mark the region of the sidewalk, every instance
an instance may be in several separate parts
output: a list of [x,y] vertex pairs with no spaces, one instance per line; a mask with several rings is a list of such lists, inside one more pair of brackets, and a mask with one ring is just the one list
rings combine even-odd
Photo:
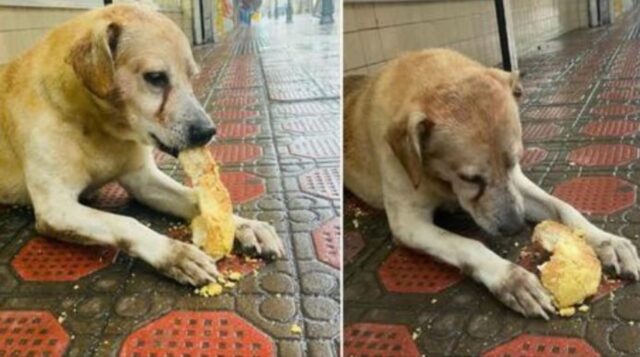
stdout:
[[[218,125],[218,140],[210,147],[223,169],[222,177],[230,191],[238,213],[243,216],[273,222],[289,248],[286,259],[268,264],[255,274],[249,274],[231,291],[216,297],[204,298],[194,295],[193,288],[181,286],[161,276],[144,263],[109,248],[80,247],[40,237],[34,232],[33,213],[26,207],[0,207],[0,332],[0,355],[13,355],[12,350],[26,356],[29,351],[54,356],[198,356],[202,354],[232,356],[304,356],[337,356],[340,315],[340,236],[339,125],[339,62],[338,33],[335,26],[319,26],[317,19],[297,15],[293,25],[269,23],[257,27],[241,29],[217,45],[197,48],[195,52],[202,69],[195,85],[196,93]],[[119,186],[111,185],[103,189],[90,205],[133,217],[168,235],[179,233],[179,221],[152,211],[132,201]],[[182,181],[184,176],[175,159],[159,153],[157,159],[162,170]],[[18,319],[24,328],[9,331],[5,328]],[[290,331],[294,323],[304,331],[300,334]]]
[[[453,269],[429,258],[393,245],[384,213],[368,208],[347,194],[345,225],[345,345],[345,355],[444,356],[508,356],[558,355],[567,356],[637,356],[640,352],[640,284],[630,284],[622,289],[616,289],[625,282],[614,283],[590,304],[591,310],[569,318],[555,318],[548,322],[538,319],[525,319],[505,308],[482,287]],[[610,28],[575,31],[545,44],[541,51],[524,57],[521,61],[525,94],[521,109],[526,153],[522,163],[527,175],[548,191],[572,204],[603,228],[637,241],[640,233],[640,209],[637,196],[637,186],[640,182],[640,146],[637,140],[640,127],[640,9],[636,8],[619,23]],[[442,217],[441,225],[462,234],[480,239],[504,256],[517,262],[521,249],[529,242],[530,231],[514,239],[496,239],[488,237],[464,217]],[[363,343],[369,336],[376,336],[377,343]]]

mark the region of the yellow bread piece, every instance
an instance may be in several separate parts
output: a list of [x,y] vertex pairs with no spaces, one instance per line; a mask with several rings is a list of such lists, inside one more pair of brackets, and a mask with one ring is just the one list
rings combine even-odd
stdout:
[[561,316],[565,317],[569,317],[573,316],[576,312],[576,311],[575,307],[571,306],[572,307],[567,307],[559,309],[558,314]]
[[593,295],[597,292],[601,279],[602,273],[601,264],[592,248],[584,240],[584,233],[579,230],[573,229],[552,221],[544,221],[536,226],[532,237],[533,241],[538,242],[548,251],[553,253],[549,261],[540,267],[542,285],[553,295],[554,304],[561,310],[583,302],[588,297]]
[[297,324],[293,324],[290,329],[290,332],[296,334],[301,334],[302,332],[302,328],[298,325]]
[[584,239],[585,232],[581,230],[569,227],[557,222],[549,220],[546,220],[541,222],[535,227],[532,240],[541,244],[544,249],[549,252],[552,252],[556,243],[564,237],[571,236],[576,236]]
[[208,149],[203,147],[180,152],[179,159],[186,173],[191,179],[197,194],[200,215],[191,221],[193,236],[193,242],[214,258],[219,259],[229,254],[233,247],[235,228],[232,205],[229,193],[220,180],[219,170]]
[[196,290],[196,294],[197,294],[203,297],[208,297],[220,295],[223,291],[223,287],[219,284],[215,283],[211,283],[209,284],[204,286],[199,289]]

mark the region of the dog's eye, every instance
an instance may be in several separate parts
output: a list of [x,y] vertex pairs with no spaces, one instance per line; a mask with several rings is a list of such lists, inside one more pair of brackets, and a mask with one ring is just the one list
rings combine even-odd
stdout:
[[167,72],[147,72],[143,74],[143,76],[144,80],[153,86],[160,88],[162,88],[166,87],[169,83],[169,79],[166,73]]
[[458,175],[461,180],[466,182],[480,185],[484,185],[485,181],[483,177],[479,175],[472,175],[460,174]]

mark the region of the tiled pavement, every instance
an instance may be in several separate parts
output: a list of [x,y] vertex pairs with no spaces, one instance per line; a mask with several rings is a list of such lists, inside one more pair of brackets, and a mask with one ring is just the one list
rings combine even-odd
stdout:
[[[501,356],[568,355],[579,356],[640,356],[640,284],[629,284],[590,303],[591,311],[568,318],[554,318],[548,322],[538,319],[526,319],[506,309],[482,287],[447,266],[393,245],[384,213],[369,209],[347,193],[345,227],[345,346],[345,355],[419,356],[468,355]],[[521,109],[525,144],[528,149],[523,161],[527,175],[547,190],[573,204],[601,227],[632,239],[637,245],[640,232],[640,206],[636,189],[640,182],[640,56],[640,10],[636,7],[621,23],[609,28],[575,31],[545,44],[539,52],[525,56],[521,61],[526,95]],[[494,239],[481,232],[464,216],[443,216],[438,219],[445,227],[482,240],[503,255],[517,262],[521,250],[529,241],[530,231],[514,239]],[[613,283],[612,290],[623,283]]]
[[[223,166],[223,176],[240,215],[273,222],[289,248],[287,258],[266,265],[255,275],[249,274],[232,290],[216,297],[204,298],[194,295],[192,288],[181,286],[159,275],[144,263],[108,248],[79,247],[38,236],[34,231],[33,213],[26,207],[0,207],[0,356],[28,355],[71,356],[199,356],[206,353],[225,356],[303,356],[335,356],[339,337],[340,266],[339,131],[339,65],[338,32],[334,26],[319,26],[316,19],[297,16],[293,25],[267,24],[237,32],[219,44],[194,50],[203,70],[195,84],[196,93],[218,124],[220,135],[210,148]],[[173,235],[180,230],[170,228],[182,222],[154,212],[132,201],[120,187],[110,184],[89,204],[140,219],[158,231]],[[178,179],[185,177],[174,159],[159,153],[157,159],[162,169]],[[290,331],[294,323],[302,327],[302,335]]]

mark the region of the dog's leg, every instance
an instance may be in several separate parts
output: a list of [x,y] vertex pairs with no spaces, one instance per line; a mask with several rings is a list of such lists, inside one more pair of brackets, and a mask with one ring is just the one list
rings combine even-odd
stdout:
[[235,239],[239,242],[243,249],[247,250],[252,253],[254,252],[261,256],[272,259],[276,257],[280,258],[285,256],[285,251],[283,243],[273,226],[265,222],[247,219],[234,214],[234,219],[236,227]]
[[118,180],[123,187],[139,201],[156,210],[189,220],[199,214],[196,195],[193,189],[184,186],[175,181],[158,169],[155,163],[152,159],[148,159],[139,169],[125,174]]
[[61,170],[57,163],[34,160],[27,162],[25,175],[36,218],[36,228],[39,232],[67,241],[88,245],[108,245],[117,247],[134,257],[139,257],[168,276],[182,283],[200,285],[214,280],[218,273],[214,260],[195,246],[171,239],[151,230],[132,218],[117,215],[97,210],[82,205],[76,200],[87,184],[87,175],[80,170],[70,171]]
[[411,248],[431,255],[443,261],[460,269],[485,285],[500,300],[508,306],[526,316],[541,316],[548,320],[548,312],[555,312],[551,300],[535,275],[521,267],[500,257],[478,241],[463,237],[435,226],[432,222],[433,210],[422,208],[399,201],[391,203],[387,200],[386,209],[393,234],[398,241]]
[[618,275],[624,275],[638,280],[640,275],[640,261],[636,248],[628,239],[606,232],[592,224],[579,212],[569,204],[551,195],[539,187],[527,178],[518,166],[514,171],[514,180],[522,195],[524,200],[526,219],[533,221],[538,221],[546,219],[551,219],[559,221],[566,225],[581,229],[586,232],[586,242],[593,247],[605,267],[613,268]]
[[43,204],[40,197],[39,204],[35,206],[36,214],[36,226],[38,231],[65,241],[89,245],[106,245],[115,246],[132,256],[140,258],[156,268],[166,275],[182,283],[198,286],[214,280],[218,273],[214,260],[196,247],[161,235],[146,227],[134,219],[96,210],[72,201],[66,201],[54,200],[55,205]]

